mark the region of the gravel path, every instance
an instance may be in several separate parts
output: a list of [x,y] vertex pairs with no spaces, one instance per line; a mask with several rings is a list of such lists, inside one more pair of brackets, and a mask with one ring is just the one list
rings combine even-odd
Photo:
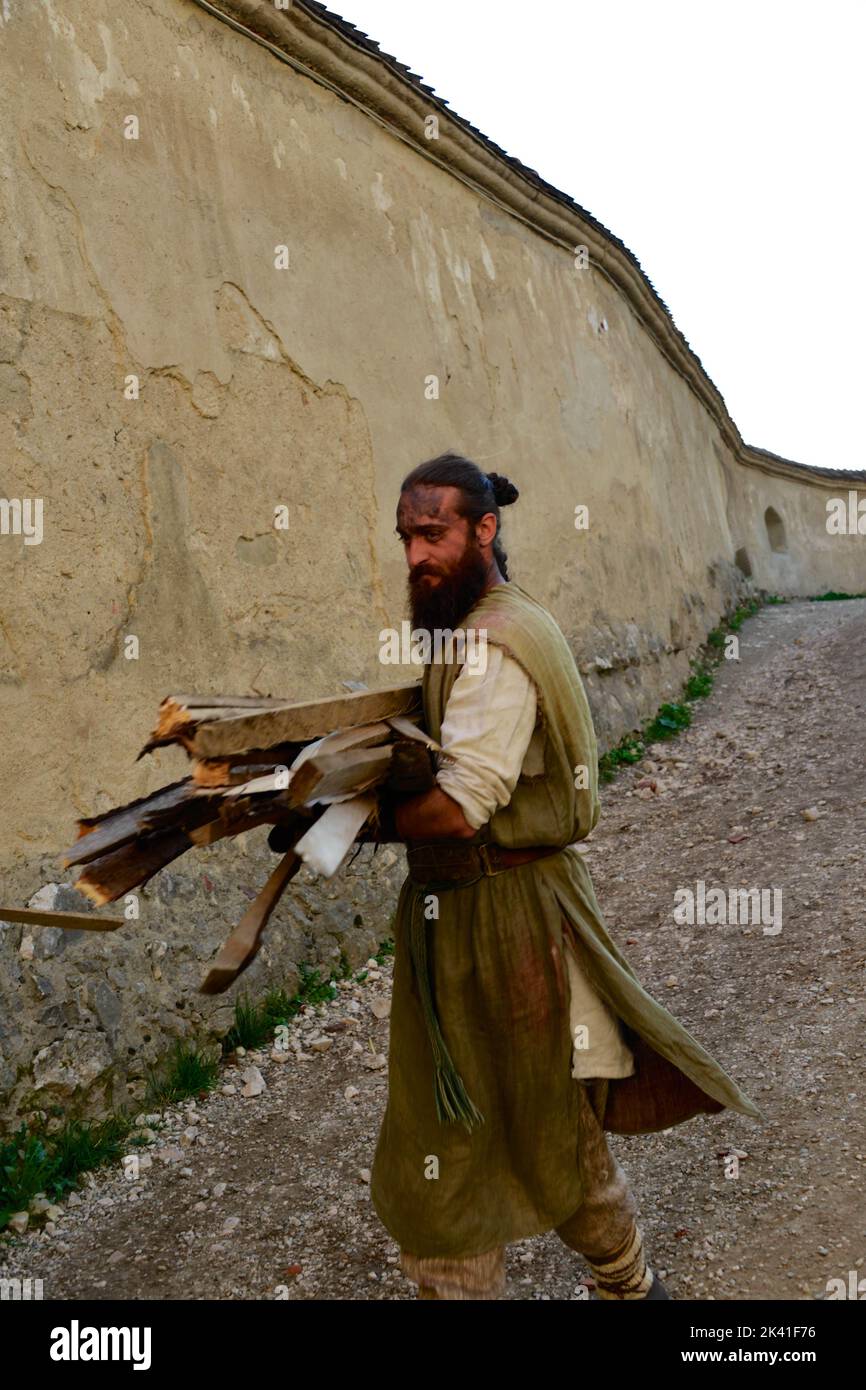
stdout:
[[[732,1113],[696,1119],[662,1134],[611,1140],[638,1197],[649,1255],[674,1297],[704,1299],[826,1298],[827,1279],[866,1276],[866,1124],[863,1117],[866,803],[863,737],[866,700],[866,600],[828,604],[798,603],[764,609],[741,629],[740,661],[726,661],[690,729],[603,791],[603,817],[587,845],[588,860],[608,924],[644,983],[727,1068],[767,1116],[764,1126]],[[288,1052],[232,1058],[217,1094],[164,1115],[137,1179],[127,1180],[120,1169],[100,1172],[74,1194],[53,1234],[32,1232],[5,1244],[0,1274],[43,1279],[46,1299],[408,1299],[415,1293],[397,1265],[397,1250],[369,1204],[369,1172],[385,1098],[390,966],[360,985],[344,981],[338,1000],[303,1014],[289,1030]],[[783,929],[766,935],[761,924],[679,926],[674,920],[674,891],[704,881],[709,886],[782,889]],[[585,1271],[579,1258],[548,1234],[509,1247],[507,1299],[571,1299]],[[243,1072],[257,1065],[266,1088],[245,1097]],[[740,1154],[738,1176],[726,1176],[724,1152]]]

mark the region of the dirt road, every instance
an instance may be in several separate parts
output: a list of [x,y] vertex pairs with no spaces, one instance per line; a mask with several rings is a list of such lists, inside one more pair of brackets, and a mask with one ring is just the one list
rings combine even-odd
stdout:
[[[648,1253],[675,1298],[825,1298],[828,1279],[866,1276],[866,1103],[864,1099],[866,890],[866,601],[768,607],[743,626],[739,660],[723,663],[712,696],[698,705],[692,727],[603,792],[603,816],[586,849],[606,921],[644,983],[736,1078],[767,1117],[764,1126],[729,1112],[692,1121],[660,1135],[611,1139],[638,1196]],[[397,1250],[370,1207],[368,1180],[386,1090],[387,1010],[391,968],[361,985],[347,983],[335,1003],[305,1014],[290,1030],[289,1061],[244,1057],[223,1078],[234,1091],[174,1112],[149,1150],[153,1162],[131,1181],[119,1170],[100,1173],[66,1211],[53,1236],[29,1233],[4,1249],[0,1274],[43,1278],[45,1298],[408,1299],[415,1292],[397,1268]],[[573,1299],[585,1270],[578,1258],[550,1234],[510,1246],[506,1298]],[[765,932],[766,922],[681,925],[674,920],[675,890],[718,886],[781,890],[782,930]],[[267,1087],[260,1095],[243,1097],[239,1072],[256,1060]],[[720,1153],[741,1153],[738,1176],[728,1176]]]

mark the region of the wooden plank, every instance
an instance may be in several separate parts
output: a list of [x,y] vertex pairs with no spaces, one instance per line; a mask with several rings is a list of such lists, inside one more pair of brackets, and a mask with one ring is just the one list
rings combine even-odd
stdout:
[[191,800],[194,787],[191,778],[187,777],[180,782],[165,787],[156,792],[98,816],[79,820],[79,838],[61,859],[61,865],[65,867],[90,861],[133,840],[141,834],[149,814],[172,810]]
[[176,729],[240,717],[247,714],[255,715],[284,707],[286,701],[275,701],[270,704],[260,702],[232,705],[211,704],[174,711],[171,719],[167,721],[170,726],[162,731],[169,733]]
[[101,931],[114,931],[127,924],[125,918],[99,917],[92,914],[0,907],[0,920],[37,926],[56,927],[69,930]]
[[98,906],[115,900],[135,888],[143,885],[156,873],[193,846],[190,839],[183,831],[170,831],[140,839],[111,852],[88,864],[74,886]]
[[289,851],[270,875],[265,886],[243,915],[241,921],[220,949],[200,987],[200,992],[211,995],[224,992],[257,955],[268,920],[287,885],[301,867],[303,861],[293,851]]
[[201,724],[239,718],[246,715],[255,716],[274,710],[279,710],[295,703],[282,698],[179,695],[165,696],[160,704],[156,726],[151,735],[150,741],[152,745],[176,741],[184,734],[190,734]]
[[[265,824],[283,824],[293,813],[281,807],[276,811],[271,803],[232,803],[224,802],[221,808],[220,816],[201,827],[187,832],[190,838],[196,846],[205,846],[215,843],[223,838],[236,835]],[[309,814],[298,818],[298,835],[310,824]]]
[[291,765],[294,770],[313,756],[339,753],[350,749],[370,747],[387,743],[391,741],[388,721],[375,721],[360,724],[337,730],[302,747]]
[[[226,792],[227,797],[247,795],[260,795],[267,792],[281,792],[292,786],[297,772],[301,767],[315,759],[317,767],[323,767],[322,759],[327,756],[346,753],[350,750],[390,745],[390,732],[387,722],[380,721],[334,732],[302,747],[288,769],[288,781],[280,781],[276,772],[271,770],[260,776],[239,784]],[[290,799],[294,805],[303,804],[305,797],[293,794]]]
[[351,750],[343,753],[317,756],[306,762],[293,773],[291,785],[285,795],[292,805],[309,804],[329,798],[358,794],[384,781],[390,767],[394,744],[367,749]]
[[306,742],[337,730],[410,712],[421,705],[421,689],[419,681],[385,688],[381,690],[333,696],[310,702],[289,704],[267,712],[199,726],[192,737],[193,749],[197,757],[216,757],[285,742]]
[[143,820],[141,830],[142,834],[163,832],[174,829],[188,832],[214,819],[219,815],[223,794],[220,790],[194,788],[187,800],[177,806],[147,812]]
[[241,785],[255,777],[269,773],[279,764],[291,767],[304,745],[296,743],[277,744],[270,749],[258,749],[238,755],[213,759],[196,759],[193,767],[192,778],[195,785],[203,787],[225,787]]
[[261,778],[273,775],[277,765],[286,766],[285,760],[281,758],[264,762],[230,761],[226,759],[198,761],[193,773],[193,779],[197,787],[203,790],[225,792],[233,788],[243,788],[246,784]]
[[175,694],[165,697],[165,702],[171,702],[180,707],[196,712],[201,708],[229,708],[262,710],[285,707],[286,701],[282,697],[236,696]]
[[156,726],[140,756],[154,747],[182,741],[202,722],[240,716],[246,713],[254,713],[282,707],[288,702],[283,698],[180,695],[169,695],[160,702]]
[[331,805],[309,830],[296,842],[295,851],[309,867],[326,877],[330,877],[336,872],[354,842],[357,835],[377,806],[376,797],[367,794]]
[[156,800],[158,802],[175,794],[182,798],[183,789],[190,787],[191,781],[189,776],[176,782],[160,788],[155,793],[150,793],[120,807],[115,807],[91,817],[81,818],[77,821],[79,828],[79,836],[83,836],[91,832],[94,827],[102,824],[109,819],[137,808],[144,808]]

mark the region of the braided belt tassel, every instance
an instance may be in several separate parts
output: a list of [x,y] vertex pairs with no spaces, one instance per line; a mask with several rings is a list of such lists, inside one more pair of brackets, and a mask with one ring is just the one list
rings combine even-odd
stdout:
[[463,1081],[457,1072],[444,1040],[434,1006],[430,981],[425,919],[421,910],[422,897],[416,892],[413,896],[409,930],[409,943],[434,1063],[434,1095],[439,1123],[453,1123],[459,1121],[471,1132],[474,1126],[484,1123],[484,1118],[467,1094]]

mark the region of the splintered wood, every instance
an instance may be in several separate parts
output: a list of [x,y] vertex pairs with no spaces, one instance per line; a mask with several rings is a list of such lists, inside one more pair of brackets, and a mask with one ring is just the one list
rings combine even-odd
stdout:
[[216,957],[201,989],[210,994],[224,991],[258,953],[267,921],[286,887],[303,862],[326,876],[335,872],[376,811],[376,789],[385,784],[404,793],[420,792],[435,785],[432,756],[441,750],[419,727],[420,684],[416,682],[373,691],[364,690],[304,703],[250,697],[173,695],[162,700],[155,728],[138,756],[175,743],[192,759],[192,775],[128,804],[78,822],[78,838],[62,858],[62,867],[83,866],[75,886],[98,906],[113,902],[141,885],[189,850],[267,824],[280,827],[286,856]]
[[157,747],[179,742],[196,758],[230,757],[287,742],[305,743],[348,725],[357,725],[408,713],[418,707],[421,686],[416,682],[374,691],[363,691],[301,703],[288,703],[274,699],[261,700],[239,697],[205,697],[190,695],[168,696],[162,702],[156,728],[138,758]]

